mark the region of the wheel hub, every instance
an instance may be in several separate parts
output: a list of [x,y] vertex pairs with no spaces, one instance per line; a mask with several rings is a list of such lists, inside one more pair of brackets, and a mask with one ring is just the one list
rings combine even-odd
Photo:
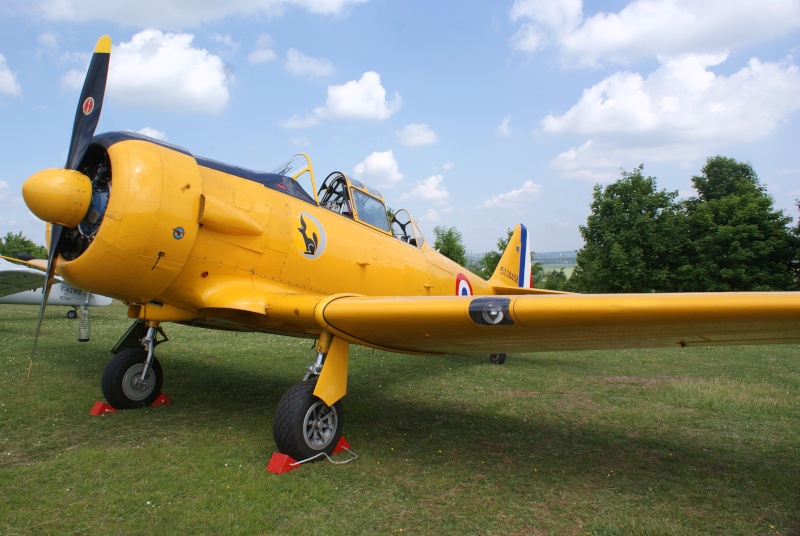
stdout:
[[307,445],[313,449],[320,451],[326,448],[332,441],[338,425],[338,416],[336,411],[332,408],[326,405],[321,401],[317,401],[308,409],[304,420],[305,424],[304,429],[304,439]]
[[125,395],[130,399],[136,401],[142,400],[146,398],[151,394],[154,387],[154,375],[152,369],[148,370],[144,380],[141,379],[141,374],[145,364],[138,364],[129,368],[124,375],[122,383],[122,388]]

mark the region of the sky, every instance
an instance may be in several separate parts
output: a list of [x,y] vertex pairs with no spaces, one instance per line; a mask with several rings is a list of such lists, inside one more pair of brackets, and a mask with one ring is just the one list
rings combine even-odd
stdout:
[[131,130],[189,149],[191,154],[268,172],[300,151],[310,155],[318,182],[338,170],[380,191],[391,208],[407,208],[431,242],[434,226],[456,227],[470,253],[488,252],[517,222],[527,225],[532,248],[538,252],[577,250],[584,245],[578,227],[587,223],[594,184],[608,184],[643,163],[645,175],[656,177],[659,189],[677,190],[683,199],[694,195],[691,177],[700,174],[706,159],[720,154],[752,165],[777,207],[797,220],[800,191],[800,70],[796,56],[800,42],[800,3],[796,0],[594,0],[466,0],[461,2],[414,0],[1,0],[0,5],[0,236],[13,231],[44,245],[44,225],[27,210],[20,194],[23,181],[40,169],[64,166],[78,98],[93,47],[100,35],[110,34],[113,44],[106,96],[97,132]]

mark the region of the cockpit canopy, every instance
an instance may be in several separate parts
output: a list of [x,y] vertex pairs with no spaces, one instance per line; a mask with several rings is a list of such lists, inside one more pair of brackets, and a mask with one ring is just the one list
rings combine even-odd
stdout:
[[376,190],[368,187],[361,182],[350,178],[340,172],[333,172],[327,177],[318,191],[316,190],[312,163],[306,154],[298,154],[275,170],[274,175],[290,178],[297,183],[300,189],[304,189],[303,183],[309,184],[311,193],[316,192],[313,199],[319,206],[390,235],[420,249],[424,243],[423,235],[407,211],[403,209],[391,213],[387,210],[382,194]]
[[327,177],[318,193],[319,202],[322,207],[347,217],[349,217],[385,232],[390,232],[389,222],[386,209],[382,195],[377,190],[371,190],[361,182],[349,178],[341,172],[334,172]]

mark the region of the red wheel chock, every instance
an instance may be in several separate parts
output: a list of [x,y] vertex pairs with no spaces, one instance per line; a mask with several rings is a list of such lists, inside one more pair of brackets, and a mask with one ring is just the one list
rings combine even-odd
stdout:
[[[111,413],[115,413],[119,410],[104,402],[100,401],[96,401],[90,411],[89,414],[93,416],[101,416]],[[162,392],[150,406],[151,407],[155,407],[170,404],[170,399]]]
[[[277,452],[274,452],[266,469],[268,471],[275,474],[283,474],[298,468],[304,463],[322,455],[320,454],[307,460],[300,461],[298,462],[288,455]],[[349,453],[350,446],[349,442],[342,436],[332,452],[334,455],[346,449]]]
[[170,400],[164,393],[160,393],[154,402],[149,406],[154,407],[170,404]]
[[95,416],[101,416],[110,413],[115,413],[119,411],[108,404],[101,401],[96,401],[88,414]]

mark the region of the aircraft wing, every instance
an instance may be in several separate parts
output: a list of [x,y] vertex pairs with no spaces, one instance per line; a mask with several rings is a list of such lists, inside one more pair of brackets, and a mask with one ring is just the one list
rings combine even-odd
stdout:
[[769,292],[762,293],[609,294],[605,295],[560,294],[554,295],[419,297],[332,297],[318,303],[314,316],[323,327],[349,341],[375,347],[411,353],[444,354],[472,354],[520,351],[539,351],[683,346],[782,343],[800,343],[800,292]]
[[41,271],[21,265],[12,263],[0,257],[0,297],[15,294],[20,292],[42,287],[45,281],[45,274]]

